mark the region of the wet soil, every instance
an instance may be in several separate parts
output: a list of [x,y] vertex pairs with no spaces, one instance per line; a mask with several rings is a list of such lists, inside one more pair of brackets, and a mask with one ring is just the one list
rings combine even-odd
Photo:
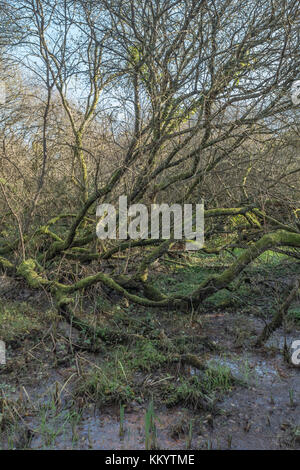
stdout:
[[[209,363],[227,365],[238,383],[218,401],[216,411],[193,410],[179,406],[169,408],[155,404],[156,447],[160,449],[277,449],[281,448],[300,449],[300,369],[285,363],[281,350],[284,340],[283,330],[278,330],[263,349],[257,350],[241,340],[233,325],[237,324],[237,314],[216,312],[202,316],[206,333],[218,347],[218,351],[207,352],[204,359]],[[8,399],[22,402],[18,427],[11,431],[11,436],[3,433],[0,438],[1,448],[64,449],[145,449],[145,416],[148,404],[146,400],[134,401],[125,407],[123,430],[120,434],[119,406],[98,407],[94,404],[81,403],[74,399],[73,389],[80,374],[78,363],[61,359],[53,366],[53,344],[42,336],[35,339],[35,343],[25,341],[21,346],[15,345],[9,352],[8,367],[0,366],[0,384],[3,395]],[[245,330],[254,335],[259,333],[264,325],[263,321],[253,316],[239,315],[238,323],[245,324]],[[287,344],[300,338],[300,330],[293,329],[286,337]],[[85,353],[86,363],[93,363],[99,354]],[[69,327],[61,321],[57,331],[66,334]],[[192,375],[197,374],[197,369],[189,368],[187,372]],[[199,357],[202,352],[199,348]]]

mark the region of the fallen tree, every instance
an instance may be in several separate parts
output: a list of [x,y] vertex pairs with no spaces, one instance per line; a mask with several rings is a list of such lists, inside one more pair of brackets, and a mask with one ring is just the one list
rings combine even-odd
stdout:
[[[279,230],[275,232],[266,233],[255,242],[250,242],[247,247],[228,268],[219,274],[210,276],[206,279],[189,295],[179,295],[167,296],[163,295],[147,282],[147,273],[150,265],[165,253],[173,242],[170,240],[162,241],[156,249],[143,258],[141,264],[137,267],[133,276],[113,276],[100,272],[83,278],[72,284],[64,284],[52,278],[49,269],[53,261],[46,258],[43,267],[38,260],[41,258],[41,254],[35,259],[22,260],[19,264],[15,264],[7,257],[0,257],[0,264],[3,270],[11,275],[22,277],[27,282],[28,286],[34,289],[47,289],[55,299],[58,310],[75,327],[98,336],[102,339],[113,336],[113,332],[103,331],[96,331],[77,318],[72,309],[72,295],[78,291],[83,291],[98,283],[126,298],[130,302],[146,307],[189,310],[197,308],[205,300],[220,290],[228,288],[232,282],[236,280],[242,271],[265,251],[275,249],[279,247],[287,247],[300,248],[300,234],[295,231]],[[238,209],[222,209],[206,212],[208,217],[236,214],[246,214],[250,211],[248,207]],[[133,247],[149,246],[151,241],[144,241],[122,242],[118,249],[123,250]],[[282,313],[274,319],[274,325],[269,327],[261,337],[265,339],[275,325],[277,326],[282,317]],[[116,247],[96,256],[105,260],[118,251]],[[62,252],[57,251],[54,257],[64,256]],[[86,238],[87,244],[91,240]],[[137,293],[132,293],[133,289]]]
[[[299,249],[299,225],[292,223],[292,212],[297,217],[296,179],[299,169],[291,139],[297,141],[297,133],[289,133],[295,106],[287,94],[297,74],[293,59],[299,51],[298,19],[300,6],[293,0],[288,0],[281,9],[260,0],[241,6],[234,0],[226,2],[193,1],[183,2],[144,2],[139,0],[55,3],[12,1],[11,18],[20,32],[31,31],[31,38],[23,37],[21,55],[18,42],[10,44],[26,68],[35,75],[40,86],[26,91],[24,100],[18,94],[11,96],[5,109],[1,151],[1,174],[0,265],[3,272],[22,278],[32,289],[44,289],[51,293],[61,313],[80,328],[92,332],[77,319],[72,305],[75,294],[99,284],[130,302],[145,307],[190,310],[198,307],[213,294],[228,287],[252,261],[268,250]],[[207,246],[202,249],[204,253],[221,253],[238,247],[244,250],[222,273],[208,277],[189,295],[171,295],[158,291],[148,279],[154,263],[171,252],[174,240],[97,240],[95,209],[97,203],[115,203],[120,195],[126,195],[129,203],[142,203],[148,206],[158,201],[185,203],[198,203],[203,197],[208,208],[205,212]],[[280,206],[276,187],[287,194],[283,217],[265,209],[267,199],[272,199],[275,205]],[[75,81],[87,92],[78,106],[67,92],[69,82]],[[115,273],[113,263],[116,256],[121,266],[123,254],[125,258],[123,273]],[[77,274],[77,266],[92,268]],[[216,247],[211,241],[224,237]],[[276,154],[287,149],[284,159]],[[73,42],[77,31],[78,43]],[[115,114],[114,107],[123,111]],[[100,332],[99,337],[111,336]]]

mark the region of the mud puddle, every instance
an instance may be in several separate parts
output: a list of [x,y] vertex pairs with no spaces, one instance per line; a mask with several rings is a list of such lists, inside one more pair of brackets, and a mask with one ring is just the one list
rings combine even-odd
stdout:
[[[300,423],[300,370],[288,367],[279,355],[266,360],[253,353],[248,353],[241,357],[237,355],[219,356],[214,355],[207,361],[216,366],[221,365],[230,368],[233,375],[241,380],[244,385],[236,387],[218,403],[218,413],[212,414],[202,411],[193,411],[178,407],[170,409],[165,408],[155,410],[155,446],[160,449],[174,450],[178,449],[261,449],[300,448],[300,443],[297,434]],[[148,404],[133,403],[125,408],[122,433],[120,426],[119,408],[111,407],[100,411],[93,405],[86,407],[80,415],[72,416],[71,411],[67,409],[71,396],[65,395],[62,412],[51,412],[51,404],[45,407],[45,396],[43,396],[44,412],[34,418],[27,420],[28,426],[36,431],[30,446],[33,449],[54,448],[59,449],[98,449],[113,450],[146,448],[145,417]]]
[[[258,352],[252,348],[227,348],[228,337],[220,337],[224,349],[217,353],[208,353],[206,360],[211,366],[229,368],[233,376],[238,379],[237,384],[217,402],[217,409],[211,412],[200,410],[185,409],[184,405],[167,408],[154,403],[154,428],[152,432],[152,447],[165,450],[194,449],[276,449],[283,448],[300,449],[300,368],[294,368],[285,363],[278,347],[283,341],[283,331],[278,331],[266,349]],[[76,376],[76,368],[58,368],[47,371],[48,379],[37,379],[23,390],[23,397],[27,404],[27,411],[22,418],[21,427],[30,429],[30,438],[26,443],[26,448],[37,449],[99,449],[110,450],[133,449],[144,449],[148,446],[145,417],[149,403],[143,400],[133,402],[124,408],[124,418],[120,426],[120,410],[118,406],[99,408],[93,404],[86,404],[81,408],[74,400],[72,389]],[[231,317],[219,317],[218,331],[224,332],[225,323],[233,322]],[[2,448],[20,448],[20,444],[8,440]],[[196,369],[190,369],[192,375],[198,373]],[[215,319],[212,326],[216,330]],[[61,384],[59,388],[57,393],[57,384]]]

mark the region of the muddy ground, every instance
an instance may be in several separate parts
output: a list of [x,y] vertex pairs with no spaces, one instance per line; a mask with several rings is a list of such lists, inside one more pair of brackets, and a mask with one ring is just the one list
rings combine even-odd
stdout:
[[[143,449],[148,448],[171,449],[300,449],[300,369],[288,363],[283,353],[285,343],[289,347],[293,340],[300,340],[300,323],[294,317],[272,335],[271,339],[261,348],[255,347],[255,340],[271,316],[278,301],[277,294],[299,268],[299,263],[295,263],[290,271],[290,264],[285,263],[283,272],[280,267],[270,271],[270,281],[262,287],[257,271],[246,274],[242,291],[227,292],[225,297],[191,314],[145,310],[125,303],[116,297],[112,303],[110,292],[102,292],[107,301],[87,313],[83,305],[83,316],[90,315],[91,323],[109,324],[132,333],[142,335],[147,340],[133,340],[121,345],[116,343],[91,343],[56,314],[50,300],[45,293],[28,290],[22,283],[3,276],[0,282],[3,336],[13,316],[20,324],[6,337],[7,351],[7,364],[0,366],[0,444],[2,449]],[[157,286],[164,282],[169,288],[175,278],[183,290],[197,270],[176,270],[169,279],[164,268],[153,274]],[[203,360],[209,370],[208,374],[182,362],[179,354],[192,353]],[[291,311],[297,313],[300,304],[297,299]]]

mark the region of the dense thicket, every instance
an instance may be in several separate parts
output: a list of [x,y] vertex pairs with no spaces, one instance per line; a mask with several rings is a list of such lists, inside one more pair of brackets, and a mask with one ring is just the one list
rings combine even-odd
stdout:
[[[290,88],[299,77],[299,7],[298,0],[252,0],[241,2],[234,0],[150,0],[80,1],[8,0],[1,3],[1,78],[6,87],[6,102],[0,105],[0,191],[0,266],[9,274],[23,277],[34,288],[45,288],[53,294],[61,311],[69,318],[73,317],[72,293],[100,283],[141,305],[180,307],[197,306],[206,297],[230,284],[246,265],[266,250],[279,248],[293,256],[299,256],[300,239],[299,224],[299,107],[291,101]],[[129,203],[178,202],[206,202],[206,251],[212,239],[218,239],[216,251],[236,246],[245,247],[245,252],[223,274],[207,279],[189,298],[165,297],[148,284],[147,273],[151,264],[173,246],[173,241],[98,241],[95,234],[97,201],[115,203],[122,194],[127,194]],[[128,252],[122,276],[110,269],[109,261],[115,253]]]

